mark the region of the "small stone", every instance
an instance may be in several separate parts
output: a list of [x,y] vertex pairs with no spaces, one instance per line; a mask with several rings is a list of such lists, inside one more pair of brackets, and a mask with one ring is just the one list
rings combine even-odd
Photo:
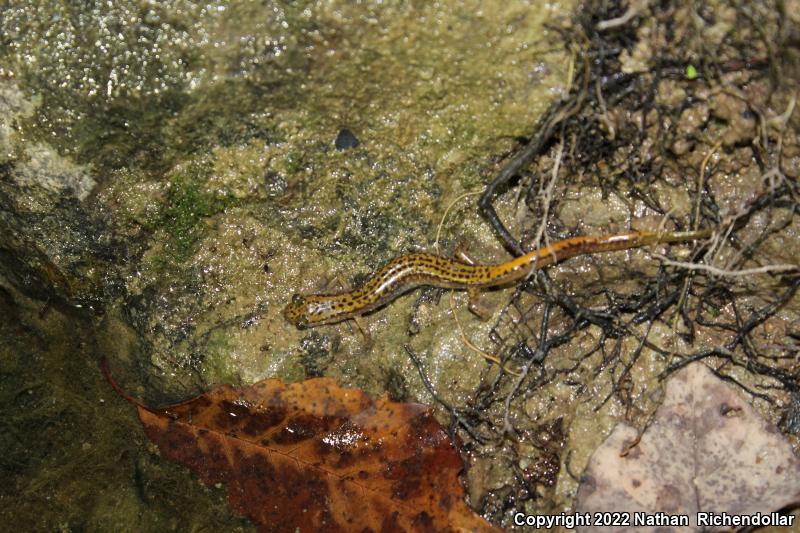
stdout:
[[340,151],[343,151],[349,148],[353,148],[357,147],[361,143],[358,139],[349,129],[343,128],[339,132],[335,141],[335,148]]

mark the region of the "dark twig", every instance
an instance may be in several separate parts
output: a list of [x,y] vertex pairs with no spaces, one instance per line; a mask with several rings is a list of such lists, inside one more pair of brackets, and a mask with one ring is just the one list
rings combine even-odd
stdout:
[[471,424],[470,425],[461,413],[438,395],[424,370],[422,362],[413,350],[407,344],[403,347],[416,367],[423,383],[428,391],[434,399],[446,409],[450,414],[452,419],[456,421],[460,426],[464,428],[473,439],[482,444],[487,442],[489,439],[479,434]]

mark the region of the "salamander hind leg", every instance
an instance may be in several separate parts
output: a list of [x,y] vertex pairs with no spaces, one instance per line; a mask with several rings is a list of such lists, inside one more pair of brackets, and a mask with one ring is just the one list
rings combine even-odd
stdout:
[[480,301],[481,289],[476,287],[467,288],[468,300],[468,309],[481,320],[485,321],[492,317],[492,311]]

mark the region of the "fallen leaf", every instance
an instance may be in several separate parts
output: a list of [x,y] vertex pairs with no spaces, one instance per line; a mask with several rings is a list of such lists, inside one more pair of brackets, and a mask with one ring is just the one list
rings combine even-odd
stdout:
[[[629,518],[629,527],[603,527],[596,523],[580,531],[697,531],[730,530],[730,527],[697,527],[697,512],[736,515],[766,514],[800,502],[800,462],[792,451],[791,446],[774,425],[765,420],[727,384],[718,378],[700,362],[688,365],[668,381],[664,403],[658,409],[652,423],[636,444],[637,429],[620,423],[592,456],[579,486],[577,508],[579,512],[618,512]],[[634,513],[685,515],[689,517],[689,527],[635,527]]]
[[104,370],[111,384],[121,395],[137,406],[139,417],[149,438],[158,446],[163,456],[185,465],[197,473],[206,484],[226,483],[231,508],[257,523],[259,531],[496,531],[466,505],[458,476],[463,466],[457,451],[427,405],[394,403],[385,396],[374,402],[360,390],[340,388],[332,379],[321,378],[290,384],[270,379],[239,389],[226,385],[185,402],[161,408],[145,407],[122,391]]

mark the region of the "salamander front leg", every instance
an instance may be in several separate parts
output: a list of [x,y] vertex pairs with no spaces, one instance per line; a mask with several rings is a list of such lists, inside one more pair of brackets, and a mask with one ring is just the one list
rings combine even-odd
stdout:
[[373,346],[374,342],[363,320],[360,319],[360,317],[354,316],[349,319],[348,322],[351,321],[354,323],[361,334],[365,343],[365,348],[368,352]]
[[481,303],[480,298],[480,293],[481,289],[476,287],[467,288],[468,302],[468,309],[481,320],[485,321],[492,317],[491,310]]
[[[366,350],[370,350],[373,345],[373,340],[364,322],[358,316],[354,316],[346,321],[352,333],[352,327],[351,323],[354,324],[361,334],[365,343]],[[349,285],[338,275],[334,278],[338,284],[338,288],[343,292],[349,290]]]

